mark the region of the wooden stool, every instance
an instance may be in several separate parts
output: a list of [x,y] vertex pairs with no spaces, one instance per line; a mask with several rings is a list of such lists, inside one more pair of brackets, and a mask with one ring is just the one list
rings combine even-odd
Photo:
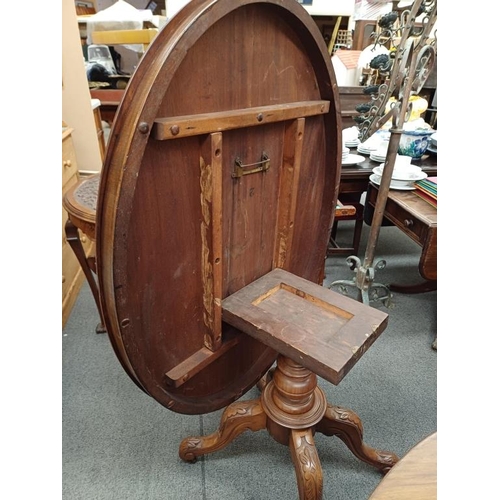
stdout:
[[95,241],[95,228],[97,199],[100,179],[100,174],[96,174],[82,179],[65,193],[63,200],[63,206],[68,213],[68,221],[66,222],[65,229],[66,238],[77,258],[80,264],[91,289],[100,317],[100,322],[96,328],[96,333],[106,333],[100,303],[98,286],[94,275],[96,268],[95,256],[91,256],[87,257],[83,248],[80,238],[79,229],[93,241]]
[[[363,216],[364,206],[360,203],[355,202],[345,205],[338,199],[335,214],[334,224],[332,230],[327,249],[327,256],[343,254],[352,254],[357,255],[359,248],[363,223]],[[348,220],[354,220],[355,222],[352,245],[347,247],[341,247],[336,241],[336,237],[339,221],[346,221]]]
[[340,438],[356,457],[385,473],[399,460],[393,453],[373,449],[363,443],[363,430],[360,418],[352,411],[329,404],[323,391],[318,387],[316,374],[337,385],[386,327],[387,314],[277,268],[222,301],[222,317],[224,321],[278,351],[277,366],[271,380],[265,385],[260,399],[233,403],[223,413],[219,429],[209,436],[185,438],[180,445],[179,454],[182,460],[193,461],[199,456],[222,449],[245,430],[257,431],[266,428],[271,436],[281,444],[289,446],[295,468],[300,499],[319,499],[322,495],[323,475],[313,437],[316,432]]

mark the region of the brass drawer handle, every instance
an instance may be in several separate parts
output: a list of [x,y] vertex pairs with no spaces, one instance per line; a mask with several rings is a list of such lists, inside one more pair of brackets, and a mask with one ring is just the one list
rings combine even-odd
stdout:
[[404,225],[406,228],[410,228],[413,227],[414,223],[415,222],[411,219],[405,219],[404,221]]

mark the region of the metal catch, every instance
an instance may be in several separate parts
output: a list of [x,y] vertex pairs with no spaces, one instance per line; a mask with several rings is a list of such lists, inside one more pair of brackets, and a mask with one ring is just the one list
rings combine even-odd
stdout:
[[264,151],[261,156],[261,160],[259,162],[248,164],[243,164],[239,158],[236,158],[235,161],[234,170],[232,174],[232,178],[236,179],[237,178],[254,173],[267,171],[270,167],[270,160],[267,154]]

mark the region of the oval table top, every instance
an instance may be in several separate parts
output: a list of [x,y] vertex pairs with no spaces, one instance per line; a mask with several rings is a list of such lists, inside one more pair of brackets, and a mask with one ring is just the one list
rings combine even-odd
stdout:
[[437,497],[437,431],[421,441],[416,445],[398,462],[394,466],[383,479],[369,498],[369,500],[435,500]]
[[341,159],[340,107],[334,71],[320,31],[308,13],[295,0],[192,0],[163,27],[145,52],[131,78],[114,120],[101,175],[96,215],[96,256],[101,304],[111,344],[127,373],[144,391],[172,412],[201,415],[225,407],[251,389],[276,361],[276,351],[222,320],[221,302],[227,297],[278,266],[309,281],[322,282]]

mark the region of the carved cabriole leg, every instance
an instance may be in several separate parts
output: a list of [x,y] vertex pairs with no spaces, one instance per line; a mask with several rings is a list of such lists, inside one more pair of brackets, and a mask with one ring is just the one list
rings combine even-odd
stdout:
[[329,405],[323,418],[316,426],[316,431],[328,436],[337,436],[343,441],[354,455],[361,460],[375,467],[385,474],[392,468],[399,459],[395,454],[385,451],[380,451],[370,447],[363,443],[363,428],[360,418],[353,411],[332,405]]
[[259,399],[247,401],[235,402],[228,406],[223,413],[220,422],[219,429],[215,432],[205,437],[192,437],[184,439],[181,443],[179,449],[179,455],[182,460],[193,462],[199,456],[217,451],[225,447],[243,432],[247,430],[256,431],[266,428],[266,415],[263,410]]
[[314,443],[313,434],[311,429],[303,429],[301,430],[291,430],[289,445],[290,450],[295,469],[299,493],[299,500],[318,500],[322,498],[323,480],[323,474],[318,454]]

